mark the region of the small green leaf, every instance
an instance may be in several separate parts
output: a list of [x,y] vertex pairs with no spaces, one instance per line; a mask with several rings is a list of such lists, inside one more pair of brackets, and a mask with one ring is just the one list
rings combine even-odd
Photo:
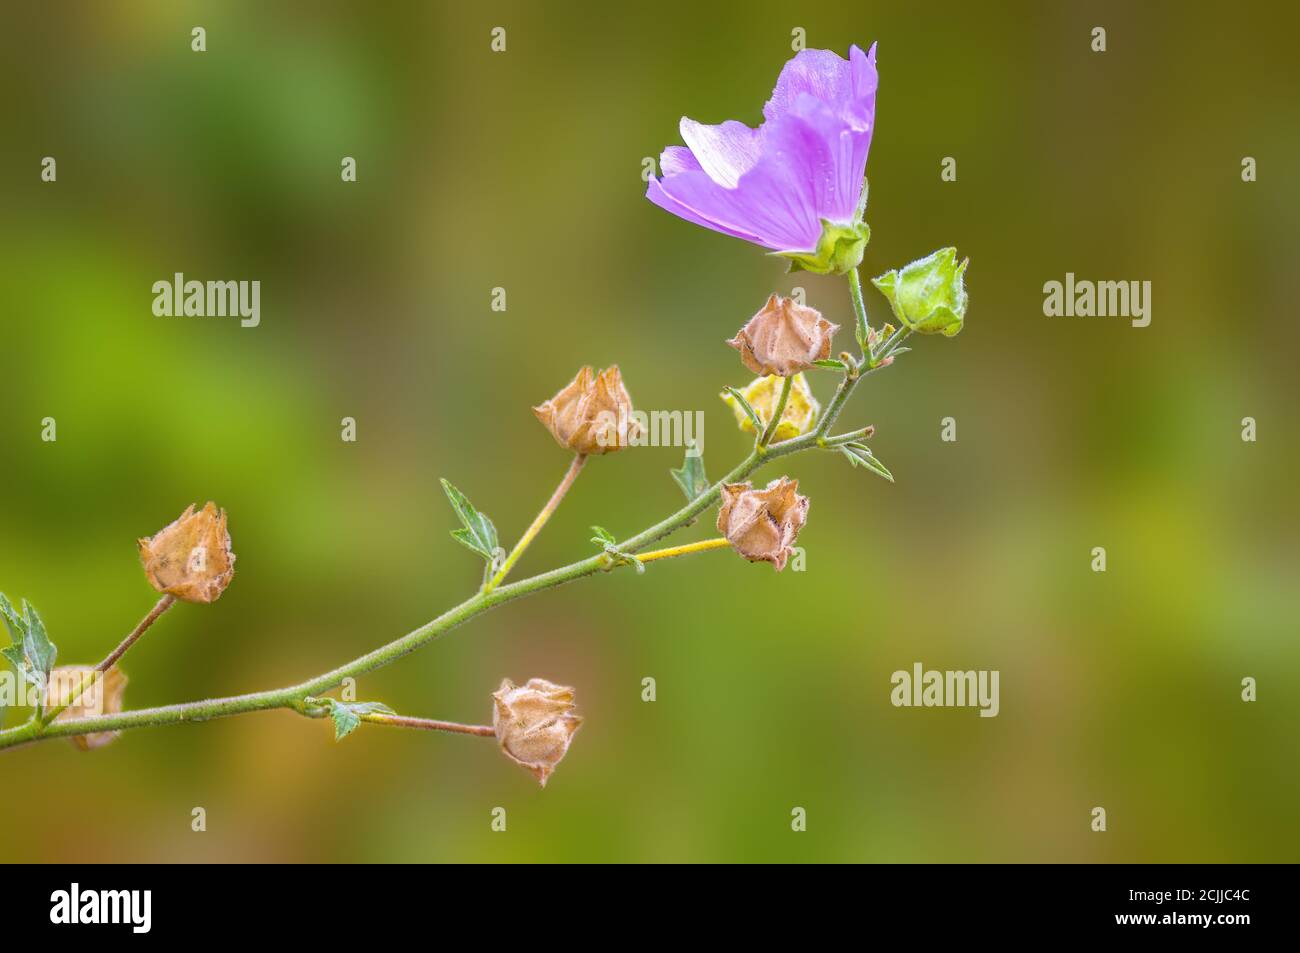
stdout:
[[4,618],[14,643],[1,650],[1,654],[10,661],[25,681],[35,686],[42,694],[45,690],[49,674],[57,658],[57,648],[49,639],[43,622],[37,611],[24,599],[20,616],[6,597],[0,596],[0,613]]
[[701,453],[691,453],[692,448],[688,448],[682,467],[678,469],[670,469],[670,474],[681,488],[689,501],[693,501],[709,489],[710,485],[706,476]]
[[854,442],[840,447],[841,451],[855,467],[861,465],[892,483],[894,479],[889,470],[876,459],[868,447],[864,444]]
[[498,545],[498,537],[492,521],[484,514],[480,513],[460,491],[446,480],[442,479],[441,484],[452,506],[463,525],[462,529],[452,530],[451,535],[460,543],[481,556],[490,563],[494,560]]
[[23,600],[23,612],[28,623],[27,642],[29,656],[41,671],[48,674],[53,668],[57,655],[57,647],[49,640],[44,623],[36,609]]
[[17,671],[25,677],[25,672],[28,667],[26,656],[23,650],[23,646],[20,644],[13,645],[0,649],[0,655],[2,655],[12,663]]
[[617,548],[617,542],[615,537],[602,527],[592,525],[592,530],[597,534],[591,541],[601,546],[605,554],[609,555],[614,566],[623,565],[633,565],[639,574],[644,572],[644,564],[634,556],[623,552]]
[[754,427],[756,433],[761,434],[765,427],[764,423],[745,397],[735,387],[726,387],[725,390],[738,404],[749,418]]
[[818,360],[813,362],[814,365],[825,368],[840,370],[845,370],[846,366],[843,362],[835,359]]
[[612,546],[608,546],[605,551],[613,558],[615,565],[629,565],[633,566],[637,574],[643,574],[646,570],[643,562],[633,555],[621,552]]
[[4,594],[0,592],[0,614],[3,618],[12,640],[16,644],[20,644],[25,636],[26,628],[21,619],[8,599]]
[[340,740],[352,732],[360,723],[360,718],[348,708],[341,705],[331,707],[331,714],[335,727],[335,741]]
[[361,716],[370,713],[393,714],[392,709],[382,703],[374,702],[344,702],[333,699],[321,699],[328,703],[330,712],[335,728],[335,741],[341,740],[358,727],[361,722]]

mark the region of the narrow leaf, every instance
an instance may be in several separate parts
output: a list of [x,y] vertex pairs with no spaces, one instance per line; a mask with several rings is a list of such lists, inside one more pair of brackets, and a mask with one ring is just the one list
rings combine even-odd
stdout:
[[846,369],[846,365],[841,361],[834,359],[826,359],[822,360],[817,360],[813,362],[815,366],[832,369],[842,370]]
[[735,387],[726,387],[725,389],[741,407],[753,424],[756,433],[761,434],[765,428],[765,424],[761,419],[758,414],[741,393]]
[[891,483],[895,480],[889,470],[880,462],[864,444],[858,443],[850,443],[840,448],[842,453],[847,457],[854,466],[862,465]]
[[451,504],[464,528],[450,531],[453,538],[491,563],[498,546],[498,539],[494,524],[485,514],[480,513],[460,491],[446,480],[442,479],[441,484]]
[[592,542],[605,546],[613,546],[616,542],[616,538],[610,533],[602,527],[593,525],[591,528],[596,535],[592,538]]

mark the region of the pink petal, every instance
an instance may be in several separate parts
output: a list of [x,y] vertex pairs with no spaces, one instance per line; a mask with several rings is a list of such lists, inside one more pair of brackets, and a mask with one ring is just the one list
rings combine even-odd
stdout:
[[668,194],[663,185],[668,182],[678,183],[689,177],[698,176],[712,184],[712,180],[701,171],[675,175],[662,181],[653,177],[648,182],[646,196],[652,203],[681,218],[709,229],[756,244],[764,244],[759,237],[749,232],[718,222],[697,211],[673,195]]
[[730,188],[735,186],[741,175],[753,167],[759,156],[760,138],[759,132],[738,121],[730,120],[718,125],[705,125],[684,117],[680,121],[680,133],[702,169],[718,184]]
[[808,49],[801,51],[784,65],[771,97],[763,109],[765,120],[771,121],[789,111],[801,95],[808,94],[824,102],[837,104],[846,102],[852,97],[853,87],[850,64],[833,51]]

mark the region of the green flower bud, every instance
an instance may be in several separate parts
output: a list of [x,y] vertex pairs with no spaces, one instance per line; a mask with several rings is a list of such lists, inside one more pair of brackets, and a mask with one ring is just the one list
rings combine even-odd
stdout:
[[822,232],[815,251],[779,251],[772,254],[789,259],[789,271],[805,270],[817,274],[845,275],[860,264],[870,235],[870,227],[864,222],[837,224],[822,218]]
[[964,287],[963,277],[969,258],[956,263],[956,250],[950,247],[942,249],[926,257],[873,279],[873,283],[888,299],[895,314],[905,326],[917,333],[955,336],[962,329],[968,297]]

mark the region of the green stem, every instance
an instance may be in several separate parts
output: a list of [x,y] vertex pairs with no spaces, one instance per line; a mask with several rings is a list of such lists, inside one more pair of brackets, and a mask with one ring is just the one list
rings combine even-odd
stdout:
[[769,445],[775,434],[785,410],[791,389],[793,377],[787,375],[783,380],[782,387],[774,410],[762,433],[757,442],[757,447],[761,449],[765,448]]
[[873,363],[888,358],[901,343],[912,333],[911,329],[901,325],[882,345],[872,359]]
[[857,331],[856,335],[865,357],[870,364],[872,354],[867,342],[869,329],[868,318],[864,301],[860,276],[856,267],[848,271],[848,276],[851,298],[857,325]]
[[586,456],[580,453],[575,455],[566,474],[547,503],[538,514],[507,557],[498,571],[486,584],[485,589],[490,592],[501,584],[515,563],[538,534],[558,507],[581,471],[586,460]]
[[[347,679],[362,676],[409,654],[487,610],[522,597],[615,568],[614,560],[603,552],[558,568],[478,593],[402,637],[305,682],[280,689],[77,719],[62,720],[43,725],[37,720],[0,732],[0,749],[53,738],[142,727],[203,721],[257,711],[287,709],[306,715],[315,713],[304,699],[327,692]],[[760,451],[757,447],[737,466],[706,491],[663,520],[616,545],[617,551],[632,554],[688,525],[720,499],[723,484],[740,482],[760,467],[784,456],[822,446],[830,414],[816,431],[770,445]],[[830,405],[836,415],[861,377],[845,375]]]
[[108,671],[155,621],[175,603],[176,598],[169,594],[164,594],[150,611],[123,641],[87,675],[72,693],[64,701],[40,716],[41,723],[47,725],[66,709],[79,700],[84,693],[97,681],[100,676]]
[[845,374],[827,406],[822,418],[813,435],[819,439],[825,439],[826,434],[834,423],[860,379],[875,369],[865,369],[858,373],[851,371]]
[[381,713],[367,713],[359,716],[360,721],[381,725],[447,732],[494,738],[496,731],[491,725],[470,725],[438,720]]
[[834,448],[846,444],[871,437],[874,433],[874,426],[870,425],[851,432],[842,433],[835,436],[823,439],[819,444],[824,448]]

